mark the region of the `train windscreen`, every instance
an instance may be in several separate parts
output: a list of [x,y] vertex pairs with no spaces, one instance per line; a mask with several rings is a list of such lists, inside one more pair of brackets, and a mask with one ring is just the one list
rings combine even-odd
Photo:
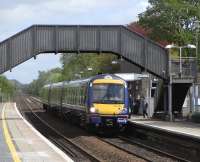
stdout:
[[105,104],[103,103],[108,103],[112,104],[110,103],[123,104],[124,102],[124,85],[120,84],[94,84],[93,87],[93,103],[100,103]]

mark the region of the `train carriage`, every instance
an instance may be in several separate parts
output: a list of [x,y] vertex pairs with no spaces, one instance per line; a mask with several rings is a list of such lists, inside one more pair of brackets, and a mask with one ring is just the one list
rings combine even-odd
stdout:
[[41,97],[43,102],[44,109],[49,110],[60,113],[66,116],[76,119],[83,125],[88,125],[97,128],[123,128],[127,123],[128,118],[129,114],[128,92],[127,83],[122,79],[114,75],[105,74],[103,75],[99,75],[87,79],[71,81],[67,82],[62,82],[46,85],[42,89],[41,93]]

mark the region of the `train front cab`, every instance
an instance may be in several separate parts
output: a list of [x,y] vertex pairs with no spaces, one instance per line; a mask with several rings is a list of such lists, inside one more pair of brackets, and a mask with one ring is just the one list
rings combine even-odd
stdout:
[[117,129],[125,127],[127,123],[129,115],[128,102],[128,92],[127,85],[125,81],[117,78],[113,78],[110,76],[106,76],[102,79],[96,79],[91,82],[90,82],[88,94],[89,95],[88,102],[89,107],[88,108],[88,123],[96,128],[117,128]]

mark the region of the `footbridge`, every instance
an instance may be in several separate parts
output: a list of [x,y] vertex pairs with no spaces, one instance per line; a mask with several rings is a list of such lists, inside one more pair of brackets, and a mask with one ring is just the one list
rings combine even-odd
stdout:
[[168,59],[167,51],[162,47],[150,40],[138,34],[131,31],[124,26],[108,26],[80,25],[70,26],[62,25],[33,25],[0,43],[0,74],[8,70],[10,70],[16,66],[37,55],[41,53],[52,53],[71,52],[82,53],[84,52],[113,53],[122,57],[128,61],[135,64],[145,70],[163,79],[166,79],[166,75]]

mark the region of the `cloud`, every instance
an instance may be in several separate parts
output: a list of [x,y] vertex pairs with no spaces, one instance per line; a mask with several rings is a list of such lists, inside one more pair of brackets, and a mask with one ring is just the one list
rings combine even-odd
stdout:
[[16,79],[20,81],[22,83],[30,83],[32,80],[37,78],[38,76],[38,71],[46,71],[49,69],[51,69],[57,67],[61,67],[61,65],[59,61],[60,57],[60,55],[48,54],[42,54],[38,55],[36,60],[32,59],[29,60],[12,69],[12,72],[7,72],[3,74],[6,75],[8,79]]
[[[110,15],[113,13],[119,12],[122,16],[124,11],[125,13],[132,5],[132,11],[136,16],[140,10],[144,8],[145,7],[142,7],[147,5],[147,0],[145,0],[137,2],[137,0],[100,0],[102,1],[96,0],[52,0],[34,1],[30,0],[25,1],[13,0],[11,4],[12,7],[9,6],[5,7],[5,5],[1,6],[0,7],[0,15],[1,15],[0,19],[1,23],[8,24],[24,23],[24,21],[32,22],[36,22],[42,20],[40,19],[45,20],[45,19],[49,20],[50,17],[64,17],[69,18],[69,16],[77,16],[77,14],[80,18],[85,15],[83,14],[92,16],[94,14],[101,14],[103,18],[105,14]],[[117,19],[117,17],[113,17],[112,19]],[[102,11],[106,11],[106,13],[104,12]],[[126,17],[123,18],[126,19]],[[70,23],[70,18],[69,21]]]
[[[5,39],[22,30],[34,24],[106,24],[127,24],[133,21],[137,20],[137,15],[145,10],[148,5],[148,0],[88,0],[44,0],[40,1],[32,0],[2,0],[0,7],[0,42]],[[25,63],[25,65],[20,65],[11,73],[5,73],[10,78],[15,78],[23,82],[30,82],[31,79],[36,79],[37,75],[36,76],[37,71],[42,69],[45,70],[58,66],[59,62],[58,59],[53,59],[47,62],[46,59],[41,59],[40,64],[41,66],[35,66],[33,73],[30,73],[30,70],[33,65],[34,60],[31,60]],[[27,79],[26,80],[28,74],[31,76]]]
[[29,0],[12,0],[12,4],[10,0],[7,0],[2,3],[0,7],[0,20],[1,24],[0,29],[0,41],[13,34],[33,24],[126,24],[136,19],[138,13],[142,12],[149,2],[146,0],[142,0],[138,2],[137,0],[100,0],[102,1],[96,0],[45,0],[41,1]]
[[8,8],[9,9],[1,9],[0,11],[0,15],[3,15],[0,17],[0,21],[4,24],[8,25],[11,24],[15,24],[17,22],[21,22],[28,19],[28,18],[33,17],[34,17],[33,11],[30,11],[29,7],[28,6],[29,5],[24,5],[21,5],[13,9],[12,10]]

